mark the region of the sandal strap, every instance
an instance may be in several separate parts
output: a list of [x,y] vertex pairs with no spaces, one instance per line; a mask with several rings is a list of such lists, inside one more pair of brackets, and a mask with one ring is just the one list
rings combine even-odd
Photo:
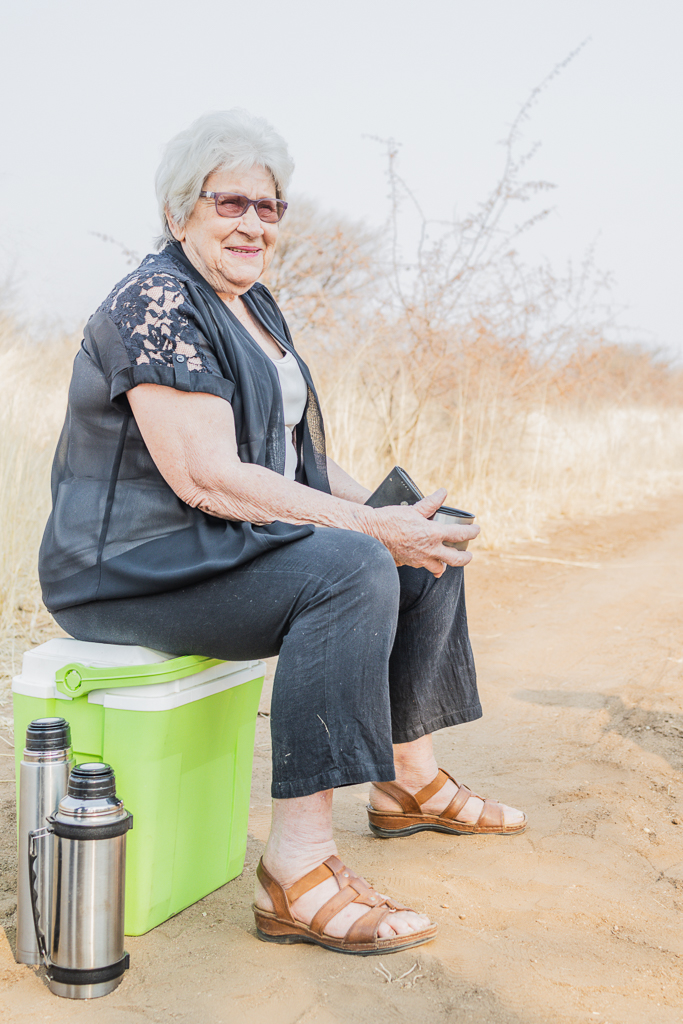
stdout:
[[405,814],[420,814],[421,810],[420,806],[415,797],[402,787],[394,782],[374,782],[375,787],[393,798],[399,805]]
[[352,878],[357,878],[354,872],[345,865],[337,855],[331,855],[324,863],[335,876],[338,883],[341,888],[348,884],[348,880]]
[[344,938],[345,942],[350,943],[363,942],[367,943],[372,942],[376,939],[379,926],[392,911],[390,907],[382,906],[370,910],[351,925]]
[[489,828],[504,828],[504,815],[503,806],[500,802],[489,799],[485,799],[482,811],[477,821],[477,825]]
[[421,805],[441,790],[448,780],[455,781],[445,770],[439,769],[434,779],[414,795],[395,782],[374,782],[376,787],[390,796],[400,805],[405,814],[422,814]]
[[336,893],[318,910],[309,926],[311,932],[317,932],[318,935],[322,935],[325,930],[325,926],[339,913],[355,900],[355,891],[349,886],[345,889],[341,889]]
[[257,868],[257,877],[270,897],[278,913],[286,907],[286,916],[293,920],[289,911],[289,906],[305,893],[330,877],[345,870],[343,863],[338,857],[332,856],[325,862],[303,876],[290,886],[284,887],[268,872],[261,860]]
[[330,920],[344,909],[351,903],[355,902],[357,895],[353,887],[349,886],[340,890],[333,896],[317,911],[310,924],[311,930],[322,935],[325,927]]
[[420,806],[429,800],[433,796],[440,791],[449,780],[454,781],[450,775],[440,768],[437,774],[431,782],[417,793],[415,795],[415,800]]
[[340,890],[350,886],[357,893],[356,902],[364,902],[366,897],[370,898],[370,903],[374,906],[378,895],[365,879],[346,866],[335,854],[323,863],[332,870]]
[[466,804],[469,799],[473,795],[470,789],[464,785],[459,785],[456,794],[448,805],[439,816],[449,820],[454,820]]
[[274,884],[279,887],[290,905],[307,892],[332,876],[336,879],[340,891],[350,886],[352,895],[349,902],[357,898],[360,903],[366,901],[360,897],[370,897],[368,905],[375,905],[377,895],[367,881],[347,867],[337,855],[333,855],[320,865],[289,886],[283,887],[273,879]]
[[334,871],[323,863],[299,879],[290,886],[283,887],[289,904],[291,904],[311,889],[322,882],[330,878]]
[[370,912],[383,908],[390,910],[401,909],[399,905],[377,893],[364,878],[345,866],[336,856],[328,859],[325,864],[332,867],[332,861],[337,869],[334,873],[340,887],[338,892],[327,901],[318,911],[311,922],[310,927],[312,931],[322,934],[327,923],[335,916],[352,903],[356,903],[367,906],[370,910],[359,919],[364,921]]
[[294,920],[289,909],[289,902],[284,889],[280,884],[268,871],[261,859],[257,866],[257,878],[270,898],[277,916],[294,924]]

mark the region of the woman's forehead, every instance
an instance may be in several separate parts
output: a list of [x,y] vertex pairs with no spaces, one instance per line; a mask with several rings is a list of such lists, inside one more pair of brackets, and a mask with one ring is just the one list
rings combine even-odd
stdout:
[[235,170],[217,170],[211,173],[204,184],[204,189],[208,191],[223,192],[236,192],[254,198],[275,196],[275,183],[271,174],[267,169],[258,164],[245,171]]

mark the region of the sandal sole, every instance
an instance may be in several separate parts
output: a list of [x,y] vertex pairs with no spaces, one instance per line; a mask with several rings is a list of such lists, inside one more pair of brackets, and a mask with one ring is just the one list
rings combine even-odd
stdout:
[[385,839],[400,837],[406,837],[420,832],[429,831],[440,832],[445,834],[463,836],[492,835],[508,837],[523,834],[527,829],[527,823],[521,828],[505,832],[495,831],[477,831],[461,830],[434,823],[417,824],[400,829],[384,829],[369,822],[369,828],[375,837]]
[[411,942],[407,942],[397,945],[365,950],[354,950],[328,944],[306,935],[293,933],[280,935],[270,935],[263,932],[257,927],[256,932],[258,938],[262,941],[280,944],[291,944],[304,943],[319,946],[329,951],[351,955],[363,956],[386,955],[415,947],[431,941],[436,937],[436,933],[418,938]]

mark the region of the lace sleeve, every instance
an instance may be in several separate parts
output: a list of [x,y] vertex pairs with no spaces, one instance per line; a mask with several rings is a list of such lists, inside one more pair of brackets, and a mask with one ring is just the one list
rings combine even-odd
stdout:
[[132,365],[141,366],[155,364],[173,367],[173,356],[184,355],[189,372],[211,372],[205,353],[200,345],[196,326],[192,318],[192,307],[187,301],[181,283],[170,274],[159,272],[148,274],[130,280],[109,298],[107,313],[116,325]]
[[125,394],[138,385],[150,383],[188,392],[202,392],[212,394],[232,402],[235,390],[235,381],[226,362],[208,340],[205,325],[183,281],[164,266],[151,265],[162,260],[163,255],[148,257],[138,269],[117,285],[86,324],[83,347],[108,382],[111,402],[125,403]]

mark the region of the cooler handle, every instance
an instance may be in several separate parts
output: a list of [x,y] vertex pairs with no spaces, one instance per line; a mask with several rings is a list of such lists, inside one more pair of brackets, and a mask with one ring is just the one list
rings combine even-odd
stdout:
[[57,689],[63,694],[70,697],[82,696],[94,690],[118,687],[149,685],[166,682],[194,674],[223,663],[222,660],[196,656],[185,656],[158,663],[118,667],[93,668],[79,663],[72,663],[64,666],[57,670],[55,676]]

